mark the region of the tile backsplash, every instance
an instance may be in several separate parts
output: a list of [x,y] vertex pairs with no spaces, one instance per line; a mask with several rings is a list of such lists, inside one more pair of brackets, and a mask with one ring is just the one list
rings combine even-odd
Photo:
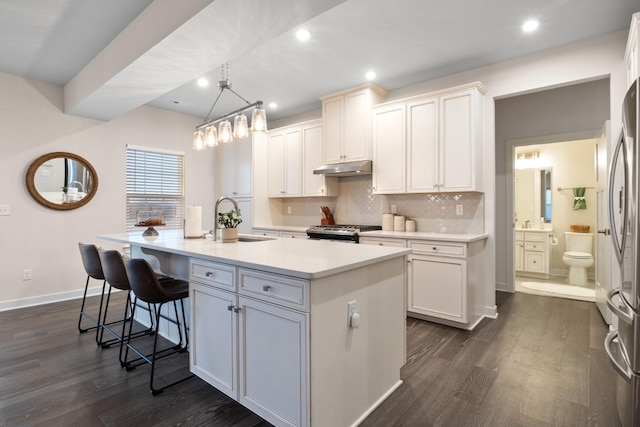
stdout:
[[[383,213],[391,213],[391,205],[396,205],[397,214],[416,220],[417,231],[441,233],[470,234],[484,232],[484,193],[463,193],[376,195],[372,194],[372,176],[357,177],[345,177],[340,179],[340,192],[338,197],[282,199],[283,225],[300,226],[319,224],[322,217],[320,206],[328,206],[334,214],[337,224],[381,225]],[[456,205],[462,205],[463,215],[456,215]]]

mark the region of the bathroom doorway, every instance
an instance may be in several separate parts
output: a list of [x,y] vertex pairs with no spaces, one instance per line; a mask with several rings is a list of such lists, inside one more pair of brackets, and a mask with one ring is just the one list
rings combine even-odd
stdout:
[[[594,234],[597,225],[596,180],[596,169],[594,159],[598,138],[577,138],[573,135],[558,135],[541,138],[514,140],[506,142],[512,151],[511,157],[513,174],[514,261],[515,291],[519,292],[553,296],[595,302],[595,269],[593,260],[597,258]],[[591,242],[591,248],[584,249],[591,257],[585,270],[587,279],[579,285],[569,283],[568,279],[571,260],[565,260],[566,247],[565,232],[579,230],[585,232],[579,236],[585,241]]]

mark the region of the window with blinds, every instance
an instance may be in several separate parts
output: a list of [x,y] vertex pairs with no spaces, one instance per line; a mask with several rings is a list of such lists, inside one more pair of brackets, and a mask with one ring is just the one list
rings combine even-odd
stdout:
[[144,147],[136,147],[128,146],[126,156],[126,227],[128,231],[135,230],[136,217],[137,211],[152,209],[159,209],[163,211],[166,228],[182,229],[184,214],[184,155],[180,153],[153,149]]

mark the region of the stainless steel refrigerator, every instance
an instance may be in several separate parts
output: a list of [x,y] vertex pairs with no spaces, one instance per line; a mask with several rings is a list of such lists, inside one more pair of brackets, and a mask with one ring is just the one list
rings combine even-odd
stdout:
[[640,85],[637,79],[628,90],[623,102],[622,119],[623,123],[622,130],[613,154],[609,178],[609,213],[614,249],[621,273],[621,282],[613,285],[612,291],[608,294],[607,304],[617,318],[618,329],[609,333],[605,341],[605,348],[610,359],[618,373],[616,395],[617,409],[623,426],[640,426],[640,214],[638,205],[640,201],[640,159],[638,123]]

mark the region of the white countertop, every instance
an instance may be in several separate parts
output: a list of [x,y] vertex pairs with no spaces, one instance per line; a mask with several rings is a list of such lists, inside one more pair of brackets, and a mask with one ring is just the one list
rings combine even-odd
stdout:
[[360,237],[374,237],[395,238],[424,240],[431,240],[457,242],[463,242],[467,243],[488,238],[488,234],[448,234],[444,233],[422,232],[418,231],[414,232],[398,231],[384,231],[378,230],[358,233]]
[[515,227],[515,231],[532,232],[551,232],[553,231],[553,227],[548,227],[548,226],[542,229],[535,227],[526,228],[520,227]]
[[274,239],[252,242],[223,243],[219,241],[215,242],[210,239],[183,239],[181,230],[165,230],[154,240],[146,240],[139,231],[129,233],[98,235],[97,238],[155,250],[250,268],[307,279],[314,279],[332,275],[382,261],[410,254],[410,249],[350,244],[323,240],[295,239]]

